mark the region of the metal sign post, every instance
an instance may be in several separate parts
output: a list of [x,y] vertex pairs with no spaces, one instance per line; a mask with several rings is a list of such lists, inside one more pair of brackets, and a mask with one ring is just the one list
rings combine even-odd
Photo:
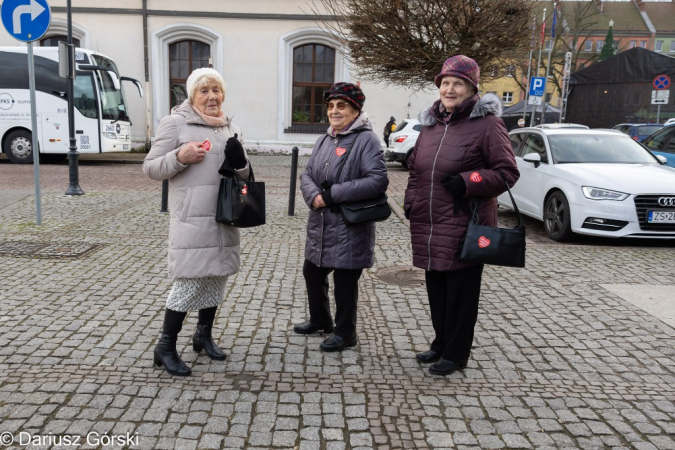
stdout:
[[35,88],[35,72],[32,42],[40,39],[46,32],[49,27],[51,19],[51,11],[46,0],[30,0],[30,4],[25,4],[25,0],[5,0],[0,7],[0,17],[5,28],[12,37],[19,41],[27,43],[27,48],[30,95],[32,148],[35,185],[36,220],[38,226],[42,226],[40,181],[39,168],[39,151]]
[[656,89],[652,91],[652,99],[651,104],[657,104],[657,116],[656,123],[659,124],[660,120],[661,104],[668,104],[669,96],[669,88],[671,84],[671,79],[666,75],[658,75],[653,81],[653,87]]

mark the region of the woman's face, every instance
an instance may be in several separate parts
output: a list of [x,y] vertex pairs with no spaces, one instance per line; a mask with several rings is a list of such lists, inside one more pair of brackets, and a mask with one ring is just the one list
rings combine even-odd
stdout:
[[448,112],[454,111],[455,107],[460,104],[473,95],[473,87],[467,82],[461,78],[451,76],[447,76],[442,79],[439,89],[440,97],[442,103]]
[[224,98],[224,94],[218,84],[211,80],[209,80],[208,84],[198,88],[197,89],[193,99],[193,103],[198,110],[204,115],[217,117],[219,115]]
[[346,101],[341,99],[331,99],[327,105],[327,113],[330,124],[336,132],[342,131],[348,124],[358,117],[359,111]]

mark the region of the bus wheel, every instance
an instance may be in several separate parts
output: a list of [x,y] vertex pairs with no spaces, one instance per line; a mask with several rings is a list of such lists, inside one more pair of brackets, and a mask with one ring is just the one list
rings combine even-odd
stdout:
[[4,151],[10,161],[17,164],[29,164],[33,162],[32,139],[30,132],[23,130],[17,130],[10,133],[5,140]]

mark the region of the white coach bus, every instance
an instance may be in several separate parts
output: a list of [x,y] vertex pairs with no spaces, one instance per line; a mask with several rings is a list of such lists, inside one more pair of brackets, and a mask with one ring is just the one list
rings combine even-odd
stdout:
[[[78,48],[75,52],[76,74],[74,81],[74,109],[76,145],[80,153],[92,153],[130,151],[131,146],[130,131],[131,125],[121,82],[125,80],[133,82],[143,96],[141,83],[129,77],[121,77],[113,60],[97,52]],[[33,159],[30,98],[27,51],[25,47],[0,47],[0,147],[11,162],[18,163],[32,163]],[[67,102],[67,80],[58,75],[58,47],[38,47],[33,49],[36,79],[36,102],[39,154],[67,154],[69,150],[69,135]]]

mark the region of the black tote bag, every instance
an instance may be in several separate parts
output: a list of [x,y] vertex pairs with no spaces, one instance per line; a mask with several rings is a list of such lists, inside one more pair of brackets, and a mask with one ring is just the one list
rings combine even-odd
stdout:
[[237,178],[234,174],[221,177],[217,202],[216,221],[223,224],[239,228],[245,228],[259,226],[265,224],[265,182],[256,182],[252,167],[250,169],[248,180],[244,181]]
[[515,267],[524,267],[525,263],[526,235],[522,217],[506,181],[504,180],[519,222],[515,228],[501,228],[477,224],[477,214],[480,201],[476,202],[468,227],[467,232],[460,247],[459,259],[463,261],[485,264]]

